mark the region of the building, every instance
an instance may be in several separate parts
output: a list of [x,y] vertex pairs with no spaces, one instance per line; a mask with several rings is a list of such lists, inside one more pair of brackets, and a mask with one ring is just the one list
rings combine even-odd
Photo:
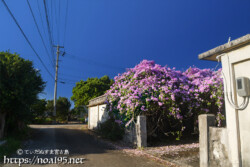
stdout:
[[205,60],[218,61],[222,62],[222,71],[224,82],[224,86],[226,117],[226,128],[218,128],[212,127],[214,123],[212,115],[203,115],[199,117],[200,143],[200,166],[217,166],[248,167],[250,166],[250,110],[249,100],[250,92],[250,34],[249,34],[242,37],[217,47],[199,55],[199,59]]

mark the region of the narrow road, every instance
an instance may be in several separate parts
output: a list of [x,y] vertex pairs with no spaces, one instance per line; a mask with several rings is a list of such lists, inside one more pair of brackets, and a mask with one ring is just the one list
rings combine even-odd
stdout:
[[[38,149],[43,150],[54,150],[56,149],[66,151],[64,150],[69,150],[68,158],[85,158],[81,160],[85,163],[83,164],[54,164],[40,165],[43,166],[67,166],[76,167],[80,166],[87,167],[162,167],[162,165],[155,162],[142,157],[133,157],[126,154],[118,150],[113,149],[99,141],[89,134],[87,133],[87,129],[82,129],[84,125],[30,125],[34,130],[34,135],[32,139],[26,142],[22,150],[24,151],[23,155],[16,155],[12,157],[24,157],[33,158],[34,154],[25,153],[25,150],[29,150],[34,151]],[[52,155],[48,154],[46,155],[36,154],[34,155],[43,158],[53,158],[59,155]],[[16,165],[6,164],[5,167],[12,166],[18,166]],[[21,165],[24,166],[32,166],[30,165]],[[35,166],[40,166],[39,164]]]

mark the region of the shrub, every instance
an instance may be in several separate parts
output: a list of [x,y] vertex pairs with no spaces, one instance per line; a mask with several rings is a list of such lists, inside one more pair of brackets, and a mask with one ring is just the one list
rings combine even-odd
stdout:
[[53,122],[52,118],[48,118],[50,117],[46,118],[45,119],[45,124],[51,124]]
[[98,129],[98,130],[102,137],[115,141],[117,140],[121,140],[123,138],[124,132],[124,128],[117,123],[114,118],[111,118],[105,121],[106,122],[101,123],[99,128]]
[[[144,60],[133,68],[129,69],[124,73],[115,77],[115,82],[107,92],[108,97],[107,102],[110,110],[113,114],[115,119],[121,120],[124,124],[128,124],[137,118],[135,117],[142,114],[147,116],[147,121],[148,135],[150,136],[154,134],[164,134],[166,135],[175,133],[179,139],[187,125],[190,124],[190,120],[196,123],[199,114],[213,111],[217,116],[218,120],[221,120],[222,116],[221,112],[223,104],[223,95],[222,80],[219,76],[221,71],[213,71],[209,69],[200,70],[200,69],[193,67],[184,72],[178,71],[174,68],[164,67],[154,63],[153,61]],[[210,111],[212,105],[215,109]],[[190,126],[189,129],[194,127]]]
[[85,118],[79,118],[79,121],[82,123],[86,123],[85,120]]
[[4,156],[9,156],[15,152],[19,147],[20,149],[21,142],[20,140],[13,137],[14,138],[8,138],[6,143],[4,145],[0,146],[0,161],[2,161]]

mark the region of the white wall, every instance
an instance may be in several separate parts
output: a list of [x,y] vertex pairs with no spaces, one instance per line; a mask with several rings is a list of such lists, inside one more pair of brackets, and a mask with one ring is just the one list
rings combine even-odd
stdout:
[[[233,166],[237,167],[240,166],[246,167],[250,166],[250,143],[249,145],[250,139],[250,104],[243,110],[237,110],[230,106],[225,94],[226,111],[227,131],[228,135],[229,147],[229,158],[231,161]],[[229,92],[230,88],[233,94],[233,98],[236,104],[242,104],[243,98],[238,96],[236,90],[236,83],[235,81],[237,77],[248,77],[250,80],[250,45],[246,46],[230,52],[222,56],[222,61],[223,73],[225,74],[226,80],[224,78],[224,86],[225,92]],[[229,89],[226,91],[225,83]],[[231,89],[230,86],[230,74],[231,76]]]
[[98,127],[98,123],[101,123],[108,119],[108,112],[106,111],[106,107],[107,105],[105,104],[101,104],[103,105],[98,105],[89,107],[88,110],[88,118],[89,116],[88,121],[89,121],[88,128],[91,129],[96,129]]
[[93,129],[97,127],[98,117],[98,106],[92,106],[94,107],[89,107],[89,120],[88,118],[89,124],[89,129]]
[[105,104],[101,104],[103,105],[99,105],[99,118],[98,116],[99,120],[100,124],[101,123],[105,122],[108,118],[108,112],[106,110],[106,106],[108,105]]

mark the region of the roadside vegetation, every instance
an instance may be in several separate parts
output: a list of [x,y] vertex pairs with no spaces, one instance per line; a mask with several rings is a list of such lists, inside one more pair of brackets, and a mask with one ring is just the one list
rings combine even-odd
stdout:
[[[137,115],[147,115],[147,134],[149,139],[158,138],[174,138],[178,140],[184,135],[189,136],[194,133],[198,133],[196,129],[198,125],[198,115],[206,113],[214,113],[217,117],[217,125],[221,127],[224,117],[223,112],[224,108],[223,89],[221,74],[221,69],[215,71],[211,69],[200,69],[192,66],[183,72],[174,69],[176,68],[163,67],[153,62],[153,61],[144,60],[133,68],[129,69],[124,73],[115,77],[115,82],[107,92],[106,94],[108,97],[107,101],[110,118],[116,120],[114,121],[122,127],[131,126],[134,121],[135,123]],[[117,124],[113,124],[115,128]]]
[[123,137],[124,131],[124,127],[119,125],[119,122],[118,124],[112,116],[111,118],[104,122],[100,124],[100,127],[98,129],[98,133],[104,138],[109,139],[113,141],[121,140]]
[[4,145],[0,146],[0,162],[2,161],[4,156],[10,156],[18,150],[21,146],[23,141],[29,139],[32,135],[32,130],[28,127],[27,127],[23,129],[18,131],[17,133],[12,133],[5,137],[6,143]]
[[68,123],[69,120],[77,120],[86,124],[88,101],[103,94],[107,94],[107,107],[109,114],[109,119],[99,126],[99,133],[105,138],[113,140],[119,140],[123,138],[124,132],[126,127],[131,126],[135,122],[138,115],[147,115],[147,125],[148,139],[152,139],[172,138],[180,140],[182,136],[189,136],[197,131],[198,121],[198,115],[205,113],[214,113],[217,117],[217,125],[222,127],[224,117],[223,113],[224,109],[224,105],[222,81],[220,74],[221,70],[201,69],[195,67],[191,67],[184,71],[175,70],[175,68],[163,67],[157,64],[152,61],[144,60],[139,64],[114,78],[114,80],[105,75],[100,78],[89,78],[85,81],[82,80],[76,83],[72,91],[73,95],[70,99],[74,101],[75,107],[70,109],[71,105],[70,101],[65,97],[59,97],[56,103],[57,111],[56,116],[53,115],[54,107],[53,100],[38,99],[38,94],[44,90],[45,84],[41,77],[40,71],[34,68],[31,61],[23,59],[19,55],[6,52],[0,52],[0,140],[7,140],[6,144],[0,147],[0,156],[10,154],[18,148],[25,136],[29,136],[30,131],[27,125],[31,123],[36,124],[51,124],[55,119],[57,123]]
[[36,103],[38,99],[38,94],[44,90],[45,84],[43,81],[39,70],[35,69],[32,62],[28,60],[23,59],[17,54],[13,54],[9,52],[0,52],[0,116],[0,140],[5,140],[8,142],[0,147],[0,156],[2,159],[2,155],[6,155],[10,154],[17,149],[20,145],[21,141],[25,139],[29,134],[29,129],[26,125],[31,122],[33,117],[30,109],[32,105]]
[[75,107],[85,106],[88,105],[89,100],[102,95],[107,91],[114,82],[113,79],[111,79],[106,75],[100,78],[89,78],[85,81],[82,80],[76,83],[76,85],[73,89],[72,91],[73,95],[72,94],[71,100],[75,102],[74,103]]
[[33,63],[20,57],[20,56],[16,54],[12,54],[8,52],[0,52],[0,74],[1,78],[0,83],[0,139],[4,138],[9,134],[16,133],[26,128],[27,124],[31,121],[32,117],[30,110],[31,106],[36,102],[38,98],[38,94],[44,90],[45,84],[42,79],[41,75],[39,71],[33,67]]

